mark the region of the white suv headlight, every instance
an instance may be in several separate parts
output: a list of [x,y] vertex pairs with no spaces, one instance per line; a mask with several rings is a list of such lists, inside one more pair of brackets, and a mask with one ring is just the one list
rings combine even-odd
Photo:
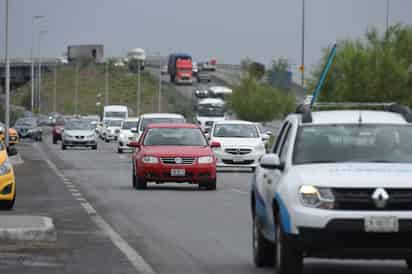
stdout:
[[144,162],[142,163],[151,164],[157,164],[159,161],[157,157],[153,156],[144,156],[142,161]]
[[209,164],[213,163],[213,157],[211,156],[205,156],[203,157],[199,157],[198,159],[198,163],[201,164]]
[[7,160],[3,162],[0,166],[0,175],[4,175],[10,172],[12,167],[12,165],[8,159]]
[[256,151],[260,151],[261,152],[266,150],[265,146],[263,145],[265,144],[260,143],[262,144],[258,144],[255,148]]
[[304,185],[300,187],[299,192],[300,199],[303,205],[309,207],[323,209],[333,209],[334,207],[335,198],[333,192],[330,188],[318,187],[311,185]]

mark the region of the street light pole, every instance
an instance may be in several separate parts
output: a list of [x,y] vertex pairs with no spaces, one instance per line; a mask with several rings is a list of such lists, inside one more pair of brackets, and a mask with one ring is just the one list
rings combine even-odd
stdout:
[[138,67],[138,75],[137,92],[137,96],[136,109],[137,115],[140,115],[141,111],[141,66],[140,68],[141,64],[139,60],[137,65]]
[[158,103],[158,111],[160,114],[161,110],[161,100],[162,84],[162,62],[160,54],[159,55],[159,86]]
[[305,78],[305,0],[302,0],[302,37],[301,60],[301,68],[300,66],[301,72],[301,86],[304,90]]
[[105,105],[106,107],[109,103],[109,68],[108,61],[106,61],[105,66]]
[[75,94],[74,103],[75,105],[74,110],[74,114],[77,115],[78,113],[78,98],[79,80],[79,64],[80,63],[76,62],[75,71]]
[[5,26],[5,49],[6,69],[5,74],[6,80],[5,84],[6,84],[6,100],[5,121],[5,143],[8,148],[9,142],[9,138],[10,116],[10,62],[8,50],[9,42],[9,0],[6,0],[6,5]]
[[34,110],[35,88],[35,66],[34,53],[35,33],[34,25],[36,20],[44,18],[44,16],[33,16],[32,19],[32,37],[30,54],[31,62],[31,111],[33,114]]
[[53,112],[56,112],[57,108],[57,68],[58,64],[57,63],[57,59],[56,61],[54,71],[54,81],[53,98]]
[[42,85],[41,87],[42,75],[42,66],[41,47],[41,39],[43,35],[47,34],[47,30],[43,30],[39,32],[38,41],[39,62],[38,67],[38,112],[40,115],[41,111],[41,91]]

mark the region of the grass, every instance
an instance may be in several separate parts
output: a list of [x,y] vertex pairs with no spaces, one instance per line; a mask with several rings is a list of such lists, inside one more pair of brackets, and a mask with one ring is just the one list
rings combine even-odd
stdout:
[[[78,111],[79,114],[97,114],[102,111],[102,107],[96,107],[96,102],[100,101],[104,105],[105,83],[105,70],[104,65],[98,65],[90,64],[80,66],[79,73],[79,81],[78,96],[79,100]],[[138,78],[137,74],[130,73],[127,68],[113,67],[110,69],[109,84],[109,104],[127,105],[131,116],[136,116],[137,86]],[[73,65],[62,65],[57,68],[57,106],[56,110],[61,113],[69,115],[74,114],[75,106],[75,75],[76,67]],[[191,117],[191,108],[189,100],[180,95],[171,85],[163,85],[162,94],[162,111],[167,112],[182,113],[187,117]],[[144,71],[141,78],[142,89],[141,100],[142,113],[153,112],[157,112],[158,108],[158,80],[152,77],[148,72]],[[51,70],[43,75],[42,82],[42,113],[48,113],[53,111],[54,72],[52,67]],[[29,109],[30,103],[30,82],[17,90],[12,96],[11,100],[13,104],[23,106]],[[100,98],[97,94],[101,94]]]

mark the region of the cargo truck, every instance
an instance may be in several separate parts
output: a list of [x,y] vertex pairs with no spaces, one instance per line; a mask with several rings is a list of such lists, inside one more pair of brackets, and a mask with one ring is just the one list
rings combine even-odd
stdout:
[[172,54],[169,56],[168,65],[168,72],[170,76],[170,81],[177,84],[190,84],[190,86],[193,82],[193,67],[192,58],[190,55],[186,54]]

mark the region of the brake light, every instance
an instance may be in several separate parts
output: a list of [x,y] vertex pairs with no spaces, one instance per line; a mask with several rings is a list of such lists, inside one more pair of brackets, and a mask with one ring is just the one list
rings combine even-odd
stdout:
[[220,142],[214,141],[210,144],[211,149],[212,148],[220,148],[221,146]]

